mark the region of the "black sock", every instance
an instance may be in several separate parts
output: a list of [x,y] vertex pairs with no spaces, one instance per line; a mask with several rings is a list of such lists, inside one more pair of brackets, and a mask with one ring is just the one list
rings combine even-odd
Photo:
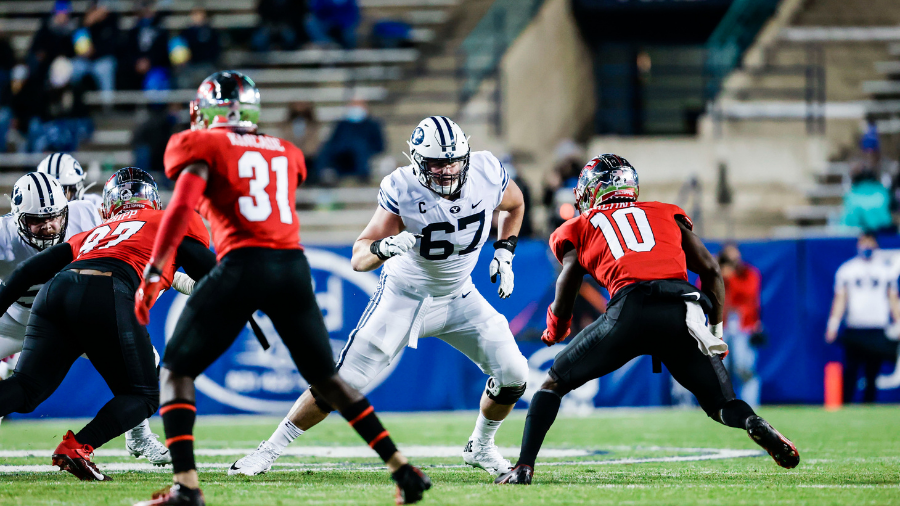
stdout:
[[522,445],[519,458],[516,465],[522,464],[534,467],[537,456],[546,434],[554,422],[561,404],[561,398],[557,393],[547,390],[540,390],[533,397],[528,412],[524,429]]
[[154,397],[135,395],[118,395],[105,404],[93,419],[75,435],[77,441],[82,444],[87,444],[96,449],[116,437],[133,428],[156,411],[158,394]]
[[363,398],[344,409],[341,414],[360,435],[366,441],[369,446],[375,450],[384,462],[387,462],[397,449],[390,437],[375,414],[374,409],[370,404],[367,399]]
[[193,448],[194,437],[192,431],[196,416],[196,408],[194,402],[181,399],[175,399],[164,404],[159,410],[162,417],[166,436],[166,445],[171,453],[174,473],[184,472],[196,469]]
[[754,411],[745,401],[738,399],[734,399],[726,403],[719,411],[719,421],[727,426],[742,429],[746,429],[746,422],[749,417],[755,415]]

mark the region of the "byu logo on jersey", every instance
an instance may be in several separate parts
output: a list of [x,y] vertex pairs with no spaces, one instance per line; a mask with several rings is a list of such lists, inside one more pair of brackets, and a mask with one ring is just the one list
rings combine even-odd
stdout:
[[417,127],[414,131],[412,135],[411,140],[412,144],[416,145],[420,145],[424,140],[425,135],[424,131],[421,127]]
[[[195,381],[196,388],[210,398],[226,406],[249,412],[268,413],[285,413],[309,386],[296,369],[288,351],[275,330],[270,319],[262,313],[256,313],[255,318],[271,344],[271,349],[264,351],[248,327],[239,336],[232,350],[223,355]],[[325,323],[330,335],[333,354],[336,360],[367,305],[378,284],[378,276],[369,272],[354,272],[348,258],[326,250],[306,248],[305,253],[311,268],[317,303],[322,311]],[[165,324],[165,338],[170,339],[188,297],[178,293],[169,308]],[[390,375],[399,360],[399,354],[392,364],[363,390],[367,394]]]
[[459,213],[461,209],[460,206],[452,206],[450,209],[450,213],[455,214]]

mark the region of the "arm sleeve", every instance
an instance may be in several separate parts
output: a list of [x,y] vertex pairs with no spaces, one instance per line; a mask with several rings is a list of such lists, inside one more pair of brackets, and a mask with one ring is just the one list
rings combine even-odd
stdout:
[[[495,197],[494,207],[498,206],[502,200],[506,189],[510,180],[510,176],[508,172],[499,160],[489,151],[477,152],[477,156],[483,160],[483,169],[486,177],[490,183],[499,186],[498,191]],[[470,165],[470,170],[473,168]]]
[[208,247],[196,239],[186,236],[178,248],[176,256],[176,265],[183,267],[187,275],[191,277],[194,281],[198,281],[208,274],[216,265],[216,256]]
[[392,175],[387,175],[382,181],[378,195],[378,200],[379,206],[391,213],[398,215],[400,215],[399,204],[399,191],[396,186],[392,177]]
[[156,265],[167,265],[172,256],[186,234],[191,223],[196,216],[194,209],[206,187],[207,181],[192,173],[183,173],[177,180],[171,201],[164,215],[155,239],[151,260]]
[[674,214],[674,218],[678,221],[684,224],[689,230],[693,230],[693,222],[684,210],[678,206],[673,205]]
[[52,247],[36,255],[21,263],[2,284],[0,288],[0,307],[4,312],[32,286],[46,282],[73,260],[72,248],[67,242]]
[[840,288],[845,287],[848,283],[847,270],[843,264],[838,270],[835,276],[835,285],[834,289],[836,293]]

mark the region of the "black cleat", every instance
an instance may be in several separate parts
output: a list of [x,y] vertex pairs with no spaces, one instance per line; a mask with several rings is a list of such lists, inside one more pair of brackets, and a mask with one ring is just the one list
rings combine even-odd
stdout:
[[151,500],[137,503],[133,506],[205,506],[205,502],[201,489],[192,489],[179,483],[176,483],[169,488],[154,492]]
[[424,492],[432,487],[431,479],[419,469],[409,464],[405,464],[395,472],[391,474],[393,479],[397,484],[397,490],[395,500],[398,505],[415,503],[423,499]]
[[800,461],[799,453],[793,443],[781,434],[762,418],[758,416],[754,415],[749,417],[746,425],[748,434],[754,441],[768,452],[778,465],[788,469],[796,467]]
[[529,485],[532,483],[533,474],[534,472],[532,467],[524,464],[519,464],[508,472],[496,478],[494,482],[496,484],[506,484]]

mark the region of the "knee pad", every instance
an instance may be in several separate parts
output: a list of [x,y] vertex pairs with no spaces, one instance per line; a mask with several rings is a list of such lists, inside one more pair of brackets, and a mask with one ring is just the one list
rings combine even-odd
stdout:
[[524,394],[526,390],[526,384],[507,386],[502,386],[491,376],[487,382],[485,393],[487,394],[489,398],[501,405],[511,405],[516,403]]
[[310,392],[314,399],[316,406],[325,413],[331,413],[335,409],[317,394],[314,389],[310,388]]

